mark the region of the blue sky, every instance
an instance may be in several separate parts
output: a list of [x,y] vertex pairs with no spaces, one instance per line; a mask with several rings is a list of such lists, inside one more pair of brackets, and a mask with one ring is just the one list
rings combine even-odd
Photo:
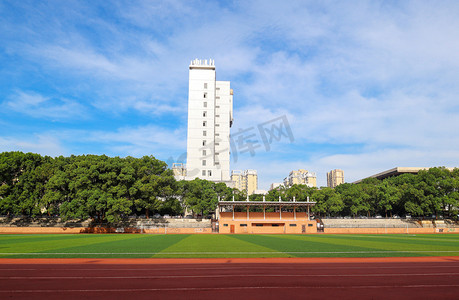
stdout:
[[326,171],[337,168],[344,169],[346,182],[350,182],[396,166],[459,166],[459,2],[455,1],[105,1],[23,1],[0,1],[0,151],[21,151],[53,156],[78,154],[104,154],[121,157],[151,155],[168,162],[182,160],[186,151],[188,65],[193,58],[215,59],[218,80],[230,80],[234,93],[234,121],[232,132],[252,128],[279,117],[286,116],[294,139],[283,137],[269,145],[269,150],[260,143],[253,153],[239,151],[231,169],[258,169],[260,188],[267,189],[272,182],[281,182],[291,170],[302,168],[317,173],[318,185],[326,185]]

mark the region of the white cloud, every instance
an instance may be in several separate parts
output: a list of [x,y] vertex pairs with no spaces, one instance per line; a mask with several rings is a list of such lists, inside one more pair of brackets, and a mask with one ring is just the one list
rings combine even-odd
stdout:
[[15,94],[10,96],[8,100],[3,103],[3,106],[14,111],[36,118],[42,118],[63,121],[76,118],[85,118],[85,108],[77,102],[75,101],[63,98],[61,99],[53,99],[34,92],[17,91]]
[[[201,9],[196,9],[196,7],[192,1],[183,1],[169,0],[153,1],[144,0],[136,2],[136,5],[126,5],[126,3],[118,4],[117,7],[118,11],[117,12],[121,17],[126,19],[131,24],[144,28],[152,29],[161,32],[167,29],[175,29],[179,23],[181,25],[194,17],[198,14],[203,13]],[[208,9],[214,6],[210,3],[204,8]]]
[[139,156],[148,155],[153,155],[158,158],[167,159],[170,157],[179,157],[186,148],[186,131],[182,129],[169,129],[153,125],[149,126],[131,127],[125,127],[112,131],[101,131],[81,132],[81,141],[88,141],[100,144],[115,153],[120,153],[123,155]]
[[145,100],[139,100],[141,101],[136,101],[133,105],[134,108],[140,111],[145,112],[150,112],[156,115],[173,114],[179,114],[177,113],[186,114],[187,112],[187,107],[183,105],[182,106],[174,105],[170,105],[166,103],[161,103],[160,101],[150,100],[151,101]]
[[119,71],[118,66],[112,62],[105,56],[93,51],[92,49],[85,48],[81,48],[81,46],[75,45],[68,47],[49,45],[50,46],[33,50],[39,53],[44,58],[59,64],[60,67],[69,67],[78,72],[79,71],[96,72],[101,75],[112,76]]
[[4,152],[11,151],[17,151],[37,153],[42,155],[46,155],[54,157],[67,154],[66,150],[59,139],[51,135],[45,134],[40,134],[30,137],[24,137],[20,138],[14,137],[0,137],[0,151]]
[[453,146],[459,138],[459,124],[454,121],[457,117],[457,113],[449,113],[452,104],[448,101],[443,103],[435,98],[425,96],[411,95],[398,92],[379,98],[366,98],[354,92],[341,98],[342,102],[325,103],[312,108],[310,112],[302,114],[296,114],[292,126],[299,137],[315,142],[350,143],[364,143],[376,146],[384,145],[409,146],[421,146],[425,147],[442,143],[446,146]]

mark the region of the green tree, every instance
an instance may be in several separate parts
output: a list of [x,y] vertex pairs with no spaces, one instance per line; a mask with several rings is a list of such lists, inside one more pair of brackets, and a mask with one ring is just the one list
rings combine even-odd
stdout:
[[215,183],[197,178],[191,181],[185,181],[181,183],[182,187],[182,196],[185,206],[190,209],[195,214],[207,215],[214,212],[217,206],[218,199],[218,195],[216,190]]
[[314,194],[314,200],[316,201],[316,205],[312,207],[312,211],[316,213],[320,216],[330,216],[334,217],[338,216],[344,207],[344,203],[341,196],[338,192],[331,188],[326,187],[319,190]]
[[400,197],[400,192],[398,188],[390,183],[390,181],[384,180],[378,184],[377,189],[377,209],[382,212],[384,212],[385,217],[387,218],[389,214],[392,218],[392,212]]

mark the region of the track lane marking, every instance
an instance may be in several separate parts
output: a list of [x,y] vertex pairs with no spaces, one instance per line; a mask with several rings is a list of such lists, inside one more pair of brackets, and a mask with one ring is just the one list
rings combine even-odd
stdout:
[[[73,269],[69,268],[48,268],[44,269],[34,268],[3,268],[2,269],[0,265],[0,271],[62,271],[66,272],[73,271],[177,271],[200,270],[223,270],[227,271],[234,270],[258,269],[269,270],[298,270],[298,267],[279,267],[275,266],[263,267],[231,267],[224,269],[221,267],[214,267],[178,268],[106,268],[77,268]],[[426,266],[396,266],[392,267],[376,266],[350,267],[321,267],[320,270],[339,270],[346,269],[344,270],[353,269],[365,270],[372,269],[421,269],[425,270],[427,269],[450,268],[459,268],[459,262],[450,262],[455,265],[440,266],[438,265]]]
[[223,290],[245,290],[268,289],[368,289],[399,288],[442,288],[459,287],[459,284],[450,284],[452,285],[445,284],[441,285],[429,284],[423,285],[372,285],[364,286],[366,285],[352,286],[267,286],[245,287],[195,287],[173,288],[159,288],[137,289],[83,289],[61,290],[12,290],[8,291],[0,290],[0,293],[57,293],[55,292],[64,293],[75,293],[82,292],[80,293],[95,292],[138,292],[161,291],[200,291]]
[[60,279],[64,280],[72,279],[70,280],[79,279],[167,279],[190,278],[216,278],[245,277],[378,277],[401,276],[444,276],[459,275],[459,273],[402,273],[404,274],[396,273],[389,274],[224,274],[220,275],[216,274],[204,275],[171,275],[149,276],[2,276],[0,279],[5,280],[34,280],[53,279],[53,280]]

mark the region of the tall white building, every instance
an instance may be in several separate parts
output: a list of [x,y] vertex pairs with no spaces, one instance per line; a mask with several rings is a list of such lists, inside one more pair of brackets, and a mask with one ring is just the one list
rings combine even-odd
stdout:
[[219,182],[225,182],[231,185],[230,170],[230,129],[233,119],[233,92],[228,81],[216,81],[216,73],[214,60],[202,60],[194,59],[189,66],[189,83],[188,116],[187,152],[186,175],[186,179],[191,180],[195,178],[199,178]]

